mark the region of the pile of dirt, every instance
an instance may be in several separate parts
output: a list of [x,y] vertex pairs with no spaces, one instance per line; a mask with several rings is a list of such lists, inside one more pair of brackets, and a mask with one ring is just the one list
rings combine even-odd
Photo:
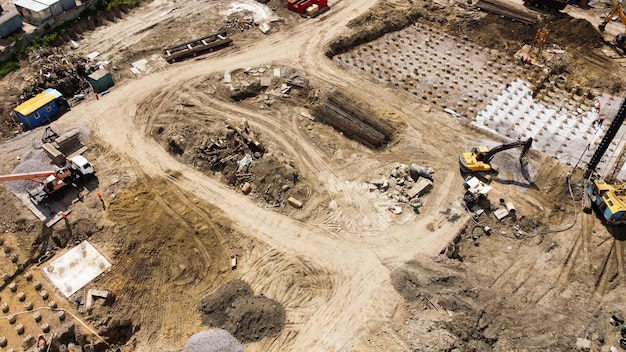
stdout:
[[252,288],[245,282],[240,280],[235,280],[228,283],[203,299],[199,307],[203,323],[209,326],[223,328],[235,336],[239,340],[244,342],[257,341],[264,337],[277,335],[282,329],[285,323],[285,309],[280,303],[260,295],[255,297]]

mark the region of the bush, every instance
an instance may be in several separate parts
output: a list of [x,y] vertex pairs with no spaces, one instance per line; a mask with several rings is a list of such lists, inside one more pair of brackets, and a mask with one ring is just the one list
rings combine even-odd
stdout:
[[36,49],[48,47],[57,39],[57,33],[55,32],[42,36],[44,37],[38,37],[40,36],[35,37],[32,41],[32,46]]
[[7,61],[5,62],[0,64],[0,78],[1,78],[12,72],[16,70],[20,67],[17,61]]

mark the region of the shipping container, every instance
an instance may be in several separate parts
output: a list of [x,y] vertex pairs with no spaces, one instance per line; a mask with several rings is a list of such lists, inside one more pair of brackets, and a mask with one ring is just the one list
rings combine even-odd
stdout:
[[88,80],[93,89],[95,93],[100,93],[107,90],[114,85],[111,73],[104,69],[99,69],[88,76]]
[[21,18],[18,13],[14,9],[9,11],[5,12],[0,16],[0,37],[5,38],[14,33],[20,30],[22,26],[22,22]]
[[35,1],[44,5],[48,7],[53,16],[57,16],[61,15],[64,11],[60,0],[35,0]]

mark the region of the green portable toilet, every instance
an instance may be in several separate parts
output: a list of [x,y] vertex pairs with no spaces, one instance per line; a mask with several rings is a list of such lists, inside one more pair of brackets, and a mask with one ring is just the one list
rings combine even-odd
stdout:
[[88,80],[93,89],[95,93],[100,93],[108,89],[114,85],[111,73],[104,69],[99,69],[88,76]]

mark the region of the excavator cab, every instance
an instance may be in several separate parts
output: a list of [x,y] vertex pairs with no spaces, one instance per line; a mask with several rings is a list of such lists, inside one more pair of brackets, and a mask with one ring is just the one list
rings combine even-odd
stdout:
[[489,152],[489,148],[486,146],[473,147],[470,152],[461,153],[459,162],[462,169],[466,172],[479,172],[496,171],[489,164],[482,161],[484,159],[484,155]]

